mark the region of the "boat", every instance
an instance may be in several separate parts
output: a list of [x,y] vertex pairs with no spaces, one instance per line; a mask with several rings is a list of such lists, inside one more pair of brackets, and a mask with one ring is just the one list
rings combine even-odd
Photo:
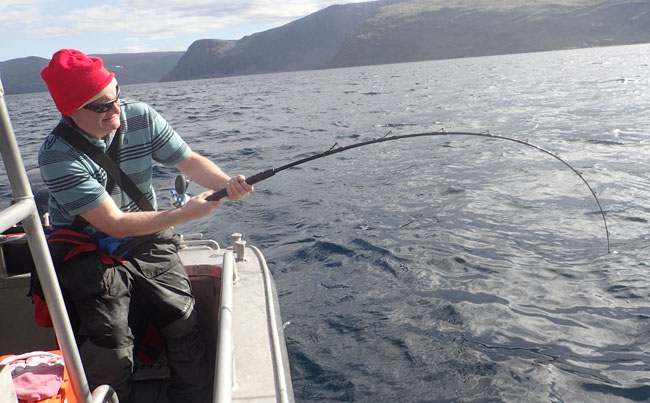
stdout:
[[[242,239],[241,234],[233,234],[231,244],[223,247],[213,240],[203,238],[201,234],[183,234],[179,254],[191,280],[201,332],[215,374],[212,402],[294,402],[289,364],[275,284],[262,252]],[[72,395],[68,400],[87,403],[118,402],[117,397],[110,386],[104,385],[90,391],[47,245],[46,237],[47,215],[41,212],[36,198],[43,188],[34,177],[26,172],[9,118],[0,81],[0,149],[12,189],[13,204],[0,212],[0,324],[0,356],[15,356],[31,352],[53,352],[62,356]],[[134,375],[136,402],[167,402],[164,390],[169,381],[169,372],[164,365],[164,352],[156,362],[137,365]],[[38,326],[34,319],[34,305],[28,296],[31,266],[38,273],[53,324],[52,328]],[[16,402],[12,382],[5,369],[0,365],[0,403]]]

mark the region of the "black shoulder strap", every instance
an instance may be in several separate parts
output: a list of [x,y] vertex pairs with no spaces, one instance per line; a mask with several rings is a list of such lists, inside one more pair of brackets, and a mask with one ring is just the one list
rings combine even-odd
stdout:
[[[120,127],[116,133],[106,153],[112,162],[118,161],[119,153],[119,145],[122,141],[122,128]],[[108,194],[110,195],[114,188],[115,182],[112,177],[108,176],[107,180],[106,189]]]
[[[74,133],[71,127],[61,121],[54,130],[55,135],[59,136],[65,140],[71,145],[88,156],[105,170],[109,178],[122,189],[123,189],[130,198],[144,211],[154,211],[153,207],[147,198],[134,183],[117,165],[112,159],[99,148],[93,145],[86,139],[78,133]],[[122,140],[116,136],[111,145],[110,149],[114,149],[113,153],[116,154],[117,145],[114,144]],[[107,184],[107,188],[113,188],[110,179]]]

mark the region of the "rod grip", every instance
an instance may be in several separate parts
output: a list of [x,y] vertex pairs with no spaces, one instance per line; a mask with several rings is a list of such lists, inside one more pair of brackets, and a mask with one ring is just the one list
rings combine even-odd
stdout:
[[[272,176],[277,172],[272,168],[265,171],[260,172],[246,179],[246,183],[253,185]],[[206,200],[211,201],[217,201],[227,196],[227,192],[225,188],[216,191],[206,198]]]

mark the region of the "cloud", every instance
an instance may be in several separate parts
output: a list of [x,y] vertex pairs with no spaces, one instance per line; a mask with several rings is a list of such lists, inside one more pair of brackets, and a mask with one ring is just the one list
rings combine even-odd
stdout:
[[[63,47],[75,47],[93,53],[108,53],[137,51],[184,50],[195,40],[207,38],[220,39],[234,39],[283,25],[331,5],[333,1],[263,0],[246,0],[238,1],[226,0],[156,0],[0,0],[0,36],[13,39],[0,46],[0,60],[37,54],[47,58],[57,49]],[[359,2],[364,0],[351,0],[343,3]]]
[[[126,35],[149,35],[157,37],[172,36],[179,33],[199,33],[217,29],[236,24],[243,24],[269,26],[273,24],[280,25],[317,11],[330,5],[330,1],[302,1],[292,0],[280,2],[267,0],[244,1],[238,2],[218,0],[194,0],[190,3],[185,0],[132,0],[76,2],[77,8],[61,9],[69,2],[57,2],[54,8],[50,0],[4,0],[0,10],[0,24],[4,25],[1,31],[31,32],[31,36],[47,38],[81,34],[120,32]],[[45,12],[50,8],[56,12]]]
[[0,32],[15,33],[13,32],[21,33],[28,30],[24,29],[27,27],[38,27],[45,19],[45,7],[42,6],[43,1],[36,1],[4,0],[0,4]]

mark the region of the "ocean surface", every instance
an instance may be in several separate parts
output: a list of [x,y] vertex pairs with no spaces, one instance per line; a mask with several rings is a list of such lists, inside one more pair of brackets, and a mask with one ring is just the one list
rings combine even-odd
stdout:
[[[650,45],[627,46],[262,75],[121,87],[123,97],[145,100],[161,113],[196,151],[206,155],[230,173],[248,175],[329,149],[385,136],[438,131],[486,132],[530,143],[556,154],[580,173],[594,191],[606,215],[607,230],[594,196],[577,174],[552,156],[524,144],[492,138],[446,135],[392,141],[346,151],[280,173],[256,185],[256,191],[242,202],[226,202],[209,217],[176,228],[181,232],[201,232],[227,246],[230,233],[238,232],[264,252],[276,280],[297,402],[650,402]],[[44,93],[5,97],[27,168],[35,168],[37,148],[59,119],[48,94]],[[166,167],[155,168],[159,201],[165,206],[177,172]],[[0,194],[3,206],[10,203],[10,189],[2,171]],[[190,183],[189,193],[200,193],[201,187]]]

